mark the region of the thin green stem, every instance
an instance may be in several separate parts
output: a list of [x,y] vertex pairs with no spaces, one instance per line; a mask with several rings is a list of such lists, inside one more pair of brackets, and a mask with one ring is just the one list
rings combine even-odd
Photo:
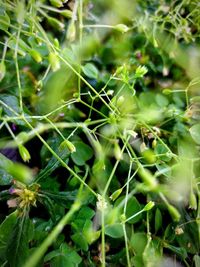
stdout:
[[125,223],[122,224],[123,229],[125,244],[126,251],[127,265],[129,267],[131,267],[130,255],[129,254],[128,240],[127,236]]
[[[82,48],[82,44],[83,28],[82,29],[83,21],[83,4],[82,0],[79,0],[79,11],[78,9],[79,17],[79,44],[81,50]],[[78,80],[78,97],[80,100],[81,96],[81,80],[79,75]],[[79,53],[79,67],[78,71],[81,76],[81,56]]]
[[[84,185],[91,193],[97,197],[97,193],[85,182],[83,181],[81,177],[66,164],[48,144],[41,136],[41,135],[36,132],[36,135],[47,148],[58,161],[61,162],[62,166],[66,168],[71,174],[79,180],[79,182],[84,184]],[[24,120],[29,127],[30,128],[33,130],[34,130],[33,126],[27,121],[25,117],[24,116]]]
[[18,85],[19,99],[20,111],[23,115],[23,109],[22,94],[22,89],[21,84],[19,71],[18,58],[17,53],[18,55],[18,47],[20,35],[21,29],[22,26],[20,24],[19,29],[17,34],[16,43],[14,55],[14,60],[16,69],[17,81]]
[[105,218],[104,209],[102,209],[101,214],[101,257],[102,267],[105,267],[106,266],[106,262],[105,257],[106,257],[105,244]]

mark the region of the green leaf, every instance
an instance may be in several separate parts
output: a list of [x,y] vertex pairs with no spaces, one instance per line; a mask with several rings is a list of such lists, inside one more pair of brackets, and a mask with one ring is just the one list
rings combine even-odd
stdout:
[[189,130],[192,137],[195,142],[199,145],[200,145],[200,123],[196,123],[198,124],[193,125]]
[[86,162],[87,161],[92,158],[93,154],[93,151],[91,147],[87,145],[80,141],[77,141],[73,143],[76,148],[76,150],[72,155],[71,153],[71,157],[75,164],[79,165],[80,166],[84,165]]
[[63,243],[58,250],[56,250],[51,252],[46,255],[44,261],[46,262],[50,261],[51,263],[51,267],[75,267],[79,265],[77,264],[80,264],[82,260],[80,256],[78,254],[74,249],[69,247],[66,243]]
[[22,216],[18,218],[14,226],[12,233],[9,238],[7,242],[7,252],[6,250],[7,259],[10,265],[10,267],[22,267],[25,262],[29,254],[29,240],[31,227],[30,220],[27,213],[26,215],[25,211]]
[[46,208],[48,212],[51,217],[52,221],[55,222],[56,220],[56,214],[54,206],[52,201],[48,196],[41,194],[40,193],[40,197],[38,199],[45,207]]
[[77,216],[77,219],[93,219],[91,218],[95,215],[95,211],[90,208],[86,206],[83,206],[80,210]]
[[88,245],[86,240],[83,234],[81,233],[75,233],[75,234],[71,236],[71,238],[75,243],[78,247],[85,251],[89,250],[88,249]]
[[113,238],[119,238],[123,237],[124,233],[123,232],[123,228],[121,223],[117,223],[115,224],[106,226],[105,229],[105,234]]
[[132,258],[132,262],[134,267],[144,267],[144,264],[142,256],[139,256],[137,255]]
[[95,65],[91,63],[88,63],[84,66],[82,66],[82,70],[85,75],[90,78],[97,79],[98,79],[98,70],[95,66]]
[[185,259],[187,257],[187,253],[185,248],[181,247],[178,247],[168,244],[167,243],[165,247],[169,249],[175,253],[176,254],[183,259]]
[[158,170],[156,173],[156,175],[163,175],[169,178],[171,177],[171,167],[164,162],[161,163],[157,164],[156,163],[156,167]]
[[[59,160],[53,156],[52,155],[49,161],[48,159],[48,162],[46,166],[40,172],[37,177],[37,180],[44,179],[48,177],[51,173],[59,167],[61,166],[61,164]],[[59,157],[66,163],[68,163],[68,159],[70,152],[68,149],[64,149],[58,144],[60,144],[60,140],[57,138],[54,142],[53,146],[52,147]]]
[[[127,219],[133,215],[141,210],[141,207],[139,203],[135,197],[133,197],[129,199],[127,205],[126,213],[126,217]],[[137,222],[140,221],[141,217],[141,214],[139,214],[139,215],[128,221],[127,223],[132,224]]]
[[142,255],[143,252],[146,246],[147,242],[147,236],[146,234],[142,232],[137,232],[139,233],[134,233],[131,237],[130,244],[134,251],[137,255]]
[[156,97],[155,98],[158,105],[159,106],[162,108],[167,106],[169,103],[168,98],[161,94],[156,94]]
[[5,259],[6,245],[9,237],[12,232],[12,231],[17,219],[17,215],[18,213],[19,212],[15,211],[5,218],[5,220],[1,223],[0,228],[0,257],[1,259]]
[[162,144],[160,144],[158,143],[155,148],[155,153],[157,154],[157,158],[162,161],[169,162],[171,160],[172,156],[169,152],[169,150]]
[[155,232],[157,232],[162,226],[162,215],[159,209],[157,207],[155,214]]

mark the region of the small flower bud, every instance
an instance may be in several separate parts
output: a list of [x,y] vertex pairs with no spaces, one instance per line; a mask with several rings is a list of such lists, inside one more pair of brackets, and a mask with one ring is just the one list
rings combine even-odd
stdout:
[[97,205],[97,209],[101,211],[105,210],[107,207],[107,203],[104,198],[100,195],[98,193],[97,198],[98,198]]
[[33,49],[32,48],[29,52],[29,53],[34,60],[38,63],[40,63],[42,61],[42,57],[40,53],[37,51]]
[[59,8],[63,6],[63,4],[61,0],[50,0],[51,5],[55,7]]
[[0,64],[0,83],[2,81],[6,73],[6,67],[4,62],[3,60]]
[[197,208],[197,202],[196,195],[192,192],[190,193],[189,204],[189,208],[192,209],[196,210]]
[[151,209],[155,206],[155,203],[152,201],[151,200],[148,204],[147,203],[143,209],[145,211],[147,211]]
[[26,148],[25,146],[21,145],[18,146],[19,152],[19,153],[24,162],[29,162],[29,161],[31,157],[29,152]]
[[58,57],[57,56],[54,52],[50,52],[48,57],[49,61],[50,64],[53,71],[54,72],[60,69],[60,62]]
[[57,30],[62,31],[63,31],[65,27],[64,23],[61,22],[55,18],[51,17],[48,17],[47,19],[49,24]]
[[64,140],[60,145],[59,149],[60,147],[60,151],[61,150],[65,148],[66,148],[72,153],[76,152],[76,148],[73,143],[68,140]]
[[110,196],[110,198],[113,202],[114,201],[117,199],[122,192],[123,189],[121,188],[117,190]]
[[114,29],[121,32],[122,33],[127,33],[125,32],[129,31],[129,27],[124,24],[118,24],[114,26]]
[[76,34],[76,29],[74,21],[71,21],[69,24],[67,31],[67,40],[70,40],[68,41],[73,42],[75,40]]
[[68,18],[72,18],[72,11],[70,10],[65,9],[67,10],[62,10],[61,13],[64,17]]
[[167,207],[169,212],[171,216],[174,221],[179,221],[181,216],[178,210],[173,206],[169,204]]
[[137,67],[135,74],[136,77],[143,77],[148,71],[146,67],[144,66],[141,66]]

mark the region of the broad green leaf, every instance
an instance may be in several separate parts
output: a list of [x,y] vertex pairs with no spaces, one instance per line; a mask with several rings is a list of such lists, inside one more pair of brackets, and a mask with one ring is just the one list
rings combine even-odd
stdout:
[[156,168],[159,170],[156,172],[156,175],[164,175],[169,178],[171,177],[171,167],[165,163],[163,162],[159,164],[156,164]]
[[10,267],[22,267],[25,262],[29,254],[29,240],[31,228],[30,220],[27,213],[26,215],[25,211],[24,213],[20,218],[19,216],[15,224],[12,232],[7,242],[7,252],[6,250],[7,259],[10,265]]
[[177,247],[169,244],[166,244],[165,247],[172,251],[176,254],[183,259],[185,259],[187,257],[187,253],[185,248],[181,247]]
[[160,254],[160,250],[158,244],[158,243],[153,240],[149,239],[147,242],[147,244],[144,250],[143,255],[144,266],[149,267],[159,266],[158,264],[160,260],[161,256]]
[[99,231],[95,231],[94,229],[93,222],[90,220],[86,220],[84,225],[83,228],[82,233],[86,240],[88,244],[90,244],[97,240],[100,236],[101,232],[99,229]]
[[16,211],[15,211],[5,218],[5,220],[1,223],[0,228],[0,257],[1,259],[5,259],[6,255],[5,256],[7,242],[9,237],[11,234],[13,230],[14,225],[16,224],[17,216],[18,212]]
[[71,238],[78,247],[85,251],[89,250],[88,249],[88,244],[83,234],[81,233],[76,233],[72,235]]
[[157,94],[155,100],[156,98],[156,101],[159,107],[160,106],[162,108],[167,106],[169,103],[168,98],[167,100],[167,96],[166,98],[165,96],[161,94]]
[[113,238],[119,238],[123,237],[124,233],[123,234],[123,229],[122,224],[118,223],[114,223],[116,224],[106,226],[105,229],[105,234]]
[[77,218],[80,219],[93,219],[91,218],[95,215],[95,211],[90,208],[86,206],[83,206],[78,213]]
[[139,256],[137,255],[132,258],[132,263],[134,267],[144,267],[144,263],[142,257],[143,256]]
[[200,144],[200,123],[196,123],[198,124],[193,125],[189,130],[192,137],[196,144],[197,143],[199,146]]
[[85,75],[90,78],[97,79],[98,79],[98,70],[95,66],[95,65],[91,63],[88,63],[84,66],[82,66],[82,70]]
[[168,162],[170,161],[172,157],[167,148],[168,147],[166,147],[162,144],[160,144],[158,143],[155,148],[155,153],[157,154],[157,158],[162,161]]
[[38,199],[45,207],[46,208],[48,212],[51,217],[52,221],[55,222],[56,220],[56,214],[54,206],[52,201],[49,197],[44,194],[40,194],[40,197]]
[[[142,210],[142,209],[137,199],[133,196],[128,200],[126,208],[126,215],[125,213],[126,219],[127,219],[132,216],[138,212]],[[141,218],[141,214],[140,214],[128,221],[126,222],[132,224],[138,222]],[[114,205],[117,209],[118,204],[119,206],[121,202],[124,201],[124,197],[123,196],[119,198],[118,198],[115,203]],[[119,212],[122,214],[123,212],[123,208],[120,208]]]
[[[127,204],[126,213],[126,217],[127,219],[141,210],[141,207],[139,203],[135,197],[133,197],[129,199]],[[141,214],[139,214],[139,215],[132,219],[127,222],[127,223],[132,224],[137,222],[140,221],[141,217]]]
[[140,255],[141,256],[146,246],[147,242],[147,236],[146,234],[142,232],[137,232],[139,233],[133,233],[131,237],[130,244],[136,254],[136,255]]
[[76,141],[75,143],[74,141],[74,146],[76,147],[76,151],[75,152],[71,154],[71,157],[75,164],[76,164],[80,166],[84,165],[86,162],[87,161],[92,158],[93,154],[93,151],[91,147],[87,145],[80,141]]
[[[61,162],[58,159],[51,155],[51,157],[48,161],[47,165],[40,171],[37,177],[37,180],[44,179],[48,177],[51,173],[59,167],[61,166]],[[70,154],[70,151],[67,149],[60,146],[60,141],[58,137],[51,146],[52,148],[61,159],[67,163],[68,163],[68,158]]]
[[71,206],[72,201],[75,201],[77,194],[77,190],[72,190],[74,191],[59,192],[43,191],[42,192],[43,194],[47,196],[58,204],[64,206],[65,208],[69,206],[70,204]]
[[56,267],[75,267],[79,265],[77,264],[80,264],[82,260],[81,258],[75,250],[67,245],[66,243],[63,243],[58,250],[53,251],[47,254],[45,257],[44,261],[47,262],[51,261],[51,266]]

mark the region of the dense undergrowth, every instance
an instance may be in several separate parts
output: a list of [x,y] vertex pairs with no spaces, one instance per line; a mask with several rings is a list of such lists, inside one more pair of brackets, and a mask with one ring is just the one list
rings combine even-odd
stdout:
[[200,77],[200,50],[199,46],[200,28],[200,6],[198,0],[173,1],[168,0],[128,1],[78,0],[70,1],[54,0],[8,1],[0,0],[0,43],[1,51],[0,74],[0,103],[1,107],[0,164],[0,266],[18,267],[49,266],[55,267],[94,266],[133,266],[137,267],[174,266],[200,267],[199,249],[200,233],[200,200],[199,185],[200,157],[199,153],[200,137]]

